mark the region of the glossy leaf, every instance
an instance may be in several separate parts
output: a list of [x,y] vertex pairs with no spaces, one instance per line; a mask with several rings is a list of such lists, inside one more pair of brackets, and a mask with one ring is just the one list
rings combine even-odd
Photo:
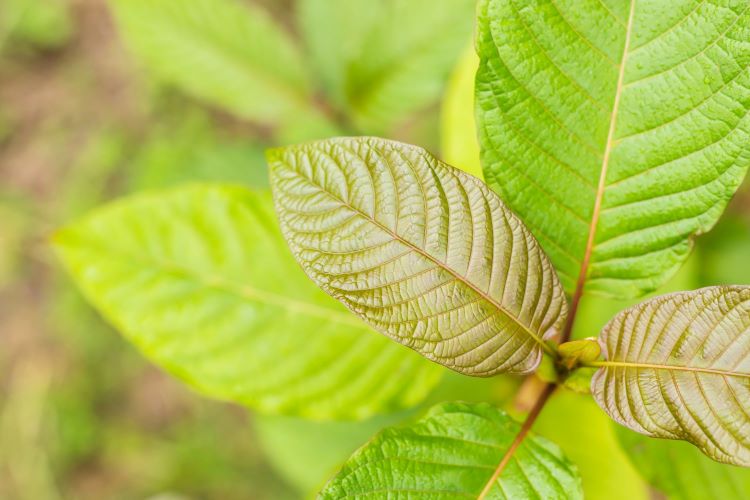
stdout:
[[595,363],[601,367],[592,381],[592,391],[598,403],[613,419],[638,432],[655,437],[687,440],[694,444],[710,457],[722,462],[750,466],[750,367],[750,286],[706,288],[695,292],[678,293],[652,299],[619,314],[604,329],[602,333],[606,361]]
[[640,296],[664,283],[689,255],[694,236],[711,229],[746,173],[750,159],[750,7],[746,1],[646,0],[616,0],[575,2],[568,0],[481,0],[478,45],[481,60],[476,91],[484,177],[535,234],[553,262],[567,291],[572,291],[580,280],[588,291],[623,297]]
[[464,47],[471,38],[475,13],[475,0],[442,0],[438,9],[431,0],[300,0],[298,18],[314,64],[322,76],[329,94],[343,112],[347,113],[358,128],[372,133],[385,134],[395,126],[402,124],[412,114],[436,102],[444,88],[446,79]]
[[235,0],[110,0],[120,32],[136,54],[158,78],[187,92],[245,118],[274,124],[294,114],[297,121],[320,120],[319,114],[309,104],[312,91],[301,54],[291,38],[257,5],[243,4]]
[[[322,491],[319,499],[336,499],[377,495],[383,498],[420,498],[443,499],[468,497],[477,498],[493,475],[495,469],[518,432],[521,426],[504,413],[486,404],[446,403],[432,409],[425,418],[407,427],[386,429],[356,453]],[[566,459],[558,447],[545,439],[531,435],[525,439],[515,453],[514,457],[485,498],[494,499],[542,498],[547,499],[582,499],[581,484],[575,466]]]
[[620,427],[618,431],[618,437],[623,448],[630,456],[632,464],[651,485],[662,493],[670,500],[691,500],[736,499],[750,498],[750,470],[726,465],[715,462],[703,455],[698,450],[686,443],[673,441],[655,440]]
[[340,138],[270,151],[269,156],[274,197],[283,232],[295,256],[311,279],[378,330],[443,365],[468,375],[487,376],[505,371],[522,373],[531,371],[539,364],[543,349],[550,349],[543,341],[557,335],[565,316],[565,298],[553,269],[533,237],[493,192],[477,179],[439,161],[421,148],[376,138]]
[[95,307],[151,360],[206,395],[245,404],[264,413],[294,415],[312,418],[362,418],[375,413],[411,407],[421,401],[438,381],[441,369],[377,334],[307,280],[297,268],[276,225],[270,194],[239,188],[201,185],[125,199],[105,207],[59,233],[55,239],[58,252],[82,290]]

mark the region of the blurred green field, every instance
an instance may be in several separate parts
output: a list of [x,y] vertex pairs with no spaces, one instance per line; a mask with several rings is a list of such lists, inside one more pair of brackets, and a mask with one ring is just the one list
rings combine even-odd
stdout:
[[[452,79],[452,93],[444,105],[447,120],[440,126],[440,102],[449,83],[448,71],[436,71],[433,80],[413,90],[429,97],[414,109],[389,111],[387,120],[376,106],[360,106],[362,101],[345,90],[358,82],[337,80],[336,76],[357,70],[366,84],[379,78],[366,67],[338,71],[318,54],[308,54],[324,80],[315,84],[332,90],[327,103],[314,91],[309,115],[297,109],[282,123],[270,125],[264,114],[256,114],[254,97],[237,88],[237,95],[182,86],[184,68],[172,68],[175,51],[152,61],[134,55],[144,51],[136,42],[127,49],[105,0],[5,0],[0,4],[0,499],[300,499],[319,486],[337,464],[381,426],[408,418],[410,414],[379,417],[363,424],[315,424],[284,417],[253,416],[242,407],[204,399],[150,364],[87,306],[62,271],[47,243],[56,228],[107,200],[145,189],[213,179],[262,187],[267,184],[263,155],[265,147],[334,133],[372,133],[421,144],[438,153],[442,141],[445,153],[470,168],[476,149],[471,121],[471,60],[466,60]],[[714,232],[698,239],[694,258],[669,287],[694,288],[707,284],[750,283],[750,185],[747,182]],[[496,400],[523,406],[523,393],[515,402],[509,401],[517,380],[466,382],[450,375],[431,398],[434,402],[453,397]],[[562,414],[571,413],[571,424],[587,429],[607,446],[616,447],[615,432],[595,406],[585,406],[579,406],[573,394],[555,402]],[[593,335],[624,304],[606,300],[586,300],[577,326],[577,337]],[[266,0],[246,3],[263,6],[297,40],[307,28],[296,20],[294,1]],[[470,42],[471,17],[453,36],[458,39],[441,65],[453,68]],[[560,443],[575,462],[596,461],[573,443]],[[622,492],[623,498],[645,497],[647,488],[640,478]],[[613,467],[599,475],[599,481],[632,473]],[[559,434],[554,422],[540,421],[540,433]],[[139,19],[136,7],[121,18],[123,25]],[[585,416],[575,425],[576,412],[585,406]],[[612,464],[626,463],[628,458],[619,453]],[[109,2],[123,7],[125,0]]]

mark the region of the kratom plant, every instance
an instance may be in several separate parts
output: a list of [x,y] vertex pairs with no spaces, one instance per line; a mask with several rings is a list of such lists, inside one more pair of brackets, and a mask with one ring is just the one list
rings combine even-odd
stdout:
[[[446,368],[472,377],[534,373],[546,380],[522,423],[488,403],[444,402],[410,425],[386,429],[356,453],[321,491],[320,498],[579,498],[583,495],[579,472],[556,445],[530,432],[553,392],[588,383],[598,405],[618,423],[647,436],[688,441],[717,462],[750,467],[750,286],[721,286],[655,297],[619,313],[601,331],[579,340],[572,336],[583,294],[638,298],[662,285],[688,257],[695,237],[711,228],[744,177],[750,160],[748,108],[750,104],[750,5],[746,2],[599,1],[588,2],[481,0],[478,19],[476,105],[483,169],[488,185],[418,147],[374,137],[328,139],[269,151],[272,193],[228,186],[194,186],[120,201],[61,231],[55,239],[61,256],[91,301],[153,360],[207,395],[240,402],[262,412],[322,419],[357,418],[414,406],[425,399]],[[285,273],[296,259],[310,279]]]

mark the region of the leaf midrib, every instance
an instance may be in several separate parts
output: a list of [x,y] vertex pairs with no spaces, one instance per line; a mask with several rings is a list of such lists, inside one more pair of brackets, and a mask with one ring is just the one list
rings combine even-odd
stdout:
[[603,368],[623,368],[646,369],[672,371],[681,371],[697,373],[702,373],[732,377],[745,378],[750,379],[750,373],[739,372],[717,369],[698,367],[675,365],[669,365],[648,363],[621,361],[596,361],[583,364],[585,366]]
[[118,248],[115,252],[104,244],[88,241],[86,248],[92,251],[100,250],[106,255],[116,258],[127,265],[137,268],[144,266],[162,273],[180,276],[189,280],[201,287],[218,289],[236,296],[244,301],[255,301],[274,306],[294,312],[306,314],[344,325],[362,328],[367,328],[361,320],[347,312],[319,306],[308,302],[292,299],[282,295],[245,284],[237,284],[221,276],[198,273],[191,269],[183,266],[157,259],[144,258],[133,253],[123,251]]
[[324,187],[316,183],[311,179],[294,170],[295,173],[303,178],[311,185],[334,200],[371,223],[399,242],[412,249],[450,274],[456,279],[467,286],[485,300],[491,304],[521,327],[525,332],[541,346],[544,351],[554,358],[557,358],[557,352],[545,343],[543,339],[533,332],[501,304],[448,265],[425,251],[381,223],[360,209],[353,206],[346,201],[325,189]]

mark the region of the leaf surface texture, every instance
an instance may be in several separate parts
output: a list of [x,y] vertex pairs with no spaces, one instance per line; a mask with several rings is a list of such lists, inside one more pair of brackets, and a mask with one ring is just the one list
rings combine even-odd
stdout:
[[[351,457],[340,472],[328,484],[319,495],[319,499],[365,498],[409,498],[440,499],[476,498],[493,475],[494,470],[520,429],[520,425],[501,411],[486,404],[444,403],[433,408],[426,417],[407,427],[386,429]],[[522,443],[486,498],[492,500],[530,498],[559,499],[583,499],[580,479],[574,465],[565,458],[558,447],[545,439],[530,434]]]
[[468,375],[487,376],[505,371],[523,373],[533,370],[540,362],[545,340],[557,334],[565,317],[565,297],[554,270],[533,237],[492,191],[476,178],[443,163],[421,148],[376,138],[341,138],[275,150],[269,153],[274,197],[282,229],[295,256],[311,279],[382,333],[412,348],[432,360]]
[[601,338],[605,348],[606,360],[592,380],[592,391],[599,405],[616,421],[638,432],[655,437],[686,440],[697,446],[710,457],[722,462],[750,466],[750,323],[750,286],[706,288],[695,292],[678,293],[652,299],[619,314],[604,328]]
[[553,262],[567,291],[573,291],[580,276],[589,291],[626,298],[642,295],[664,283],[688,256],[694,236],[711,229],[746,173],[750,159],[750,71],[750,3],[738,0],[481,0],[478,43],[481,63],[476,85],[479,134],[482,147],[485,178],[535,234]]

